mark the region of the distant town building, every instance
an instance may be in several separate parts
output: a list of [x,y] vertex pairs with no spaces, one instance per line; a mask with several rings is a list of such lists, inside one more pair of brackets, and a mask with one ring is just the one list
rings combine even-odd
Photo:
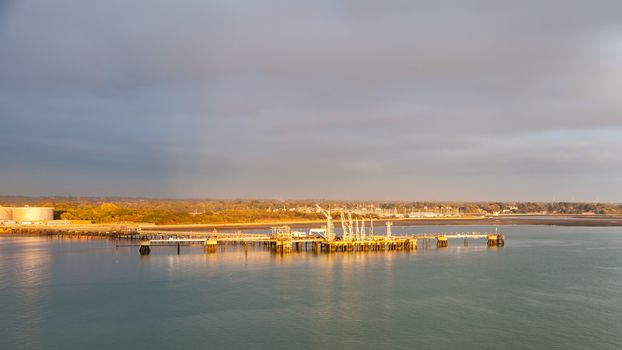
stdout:
[[430,218],[439,216],[439,214],[435,212],[423,211],[420,211],[416,212],[412,212],[408,214],[408,217],[411,218]]

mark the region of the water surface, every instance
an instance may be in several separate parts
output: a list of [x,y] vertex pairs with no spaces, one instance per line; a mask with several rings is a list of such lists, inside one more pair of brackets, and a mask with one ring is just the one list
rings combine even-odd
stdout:
[[[450,240],[448,248],[401,252],[348,253],[327,254],[297,253],[282,256],[258,249],[245,252],[238,248],[206,255],[201,248],[184,247],[178,256],[175,248],[154,247],[150,256],[140,257],[137,247],[123,248],[108,240],[63,240],[40,237],[0,236],[0,349],[84,349],[139,348],[162,349],[187,348],[231,349],[240,348],[269,349],[311,349],[322,348],[367,349],[389,348],[532,349],[552,348],[573,349],[620,349],[622,343],[622,228],[602,228],[524,226],[503,227],[507,237],[505,248],[487,248],[484,241],[462,247],[462,241]],[[468,231],[491,231],[494,227],[393,228],[393,232]]]

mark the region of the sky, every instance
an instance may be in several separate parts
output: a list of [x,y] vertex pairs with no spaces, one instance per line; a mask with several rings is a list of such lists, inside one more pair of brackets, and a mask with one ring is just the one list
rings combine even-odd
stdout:
[[468,1],[364,0],[339,1],[121,0],[0,0],[0,195],[106,195],[185,198],[296,198],[416,200],[591,201],[622,202],[622,2],[615,0]]

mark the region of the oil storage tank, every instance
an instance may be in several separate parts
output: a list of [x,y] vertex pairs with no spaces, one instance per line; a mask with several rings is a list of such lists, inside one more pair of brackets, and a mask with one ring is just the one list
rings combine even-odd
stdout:
[[34,222],[49,221],[53,220],[53,207],[12,207],[12,220],[16,222]]
[[12,209],[13,208],[0,206],[0,220],[12,220]]

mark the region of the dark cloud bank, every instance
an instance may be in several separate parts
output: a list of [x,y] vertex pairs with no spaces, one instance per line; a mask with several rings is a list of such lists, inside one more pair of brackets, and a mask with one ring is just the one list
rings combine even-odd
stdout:
[[473,200],[562,200],[621,201],[622,185],[622,1],[258,1],[68,1],[0,1],[0,194],[74,194],[196,197],[230,197]]

